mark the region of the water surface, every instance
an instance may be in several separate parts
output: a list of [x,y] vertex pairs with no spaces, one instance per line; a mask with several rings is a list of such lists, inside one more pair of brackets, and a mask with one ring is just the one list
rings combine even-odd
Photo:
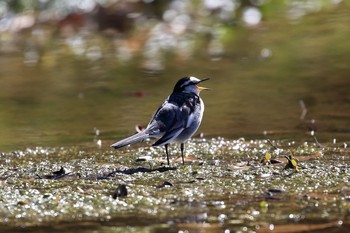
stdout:
[[[68,232],[73,229],[79,232],[174,232],[182,231],[197,232],[269,232],[273,230],[277,232],[349,232],[349,176],[350,97],[349,86],[350,34],[348,9],[341,6],[307,15],[295,23],[281,16],[273,20],[267,20],[255,27],[228,29],[224,26],[219,29],[228,32],[222,43],[224,50],[214,55],[208,51],[209,42],[202,38],[195,42],[192,56],[170,51],[149,57],[139,54],[127,61],[118,60],[113,49],[114,42],[99,33],[91,40],[103,48],[103,56],[95,60],[95,55],[78,56],[68,49],[64,38],[57,39],[42,48],[39,61],[28,60],[27,52],[2,53],[0,57],[0,134],[1,186],[0,197],[1,231]],[[199,132],[203,133],[203,138],[197,137],[186,146],[188,160],[185,166],[180,165],[178,148],[171,147],[173,167],[166,167],[163,148],[152,148],[146,143],[116,151],[108,148],[112,142],[135,132],[135,125],[146,125],[153,113],[169,94],[177,80],[186,75],[212,79],[204,84],[212,89],[201,94],[207,108]],[[113,194],[120,183],[128,188],[128,197],[113,199]],[[299,166],[284,169],[288,163],[286,156],[294,156]],[[267,153],[271,155],[274,163],[261,164]],[[62,166],[66,172],[61,177],[56,175]],[[302,114],[301,102],[305,105],[306,115]],[[315,143],[314,134],[322,145]]]
[[[134,125],[146,125],[155,110],[171,92],[176,81],[181,77],[188,75],[212,78],[205,84],[213,90],[201,94],[207,106],[201,130],[207,137],[220,136],[231,138],[247,137],[251,138],[262,137],[264,132],[278,134],[283,137],[304,137],[311,128],[317,131],[318,136],[328,142],[335,138],[346,140],[349,133],[350,105],[348,67],[350,45],[349,38],[350,30],[344,26],[350,17],[340,9],[333,13],[307,16],[302,23],[294,25],[286,21],[268,22],[255,29],[246,29],[236,36],[233,42],[225,44],[227,51],[218,59],[211,59],[201,50],[191,58],[175,61],[171,58],[164,60],[165,70],[151,74],[146,73],[138,59],[125,64],[109,58],[92,61],[53,51],[46,51],[38,64],[26,64],[22,55],[4,55],[0,57],[1,71],[1,123],[0,127],[1,149],[6,150],[22,149],[28,146],[71,145],[93,141],[95,127],[100,131],[100,136],[103,141],[117,139],[134,132]],[[300,99],[304,102],[307,109],[306,117],[301,120]],[[279,28],[283,26],[288,27],[288,33],[280,33]],[[261,56],[264,49],[270,51],[268,57]]]

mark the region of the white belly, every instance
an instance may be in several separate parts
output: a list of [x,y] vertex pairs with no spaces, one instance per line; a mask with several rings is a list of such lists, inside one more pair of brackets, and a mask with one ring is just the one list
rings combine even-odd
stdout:
[[186,129],[185,128],[181,134],[174,140],[174,142],[181,143],[185,142],[186,141],[195,134],[195,133],[199,127],[203,116],[204,108],[204,104],[202,100],[200,98],[200,109],[197,109],[197,114],[195,114],[192,116]]

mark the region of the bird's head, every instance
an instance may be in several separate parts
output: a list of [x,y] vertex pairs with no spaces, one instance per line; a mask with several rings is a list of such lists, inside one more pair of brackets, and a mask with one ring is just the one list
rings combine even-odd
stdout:
[[190,92],[194,93],[198,95],[202,90],[209,90],[209,88],[198,86],[198,84],[207,80],[209,80],[209,78],[206,78],[201,80],[195,77],[189,76],[191,77],[185,77],[179,80],[176,84],[173,91],[176,92]]

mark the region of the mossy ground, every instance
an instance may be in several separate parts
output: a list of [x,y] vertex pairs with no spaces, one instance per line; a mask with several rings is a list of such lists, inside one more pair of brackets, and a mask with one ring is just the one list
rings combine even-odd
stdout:
[[[96,230],[104,232],[157,232],[187,230],[191,232],[222,232],[226,230],[236,231],[263,232],[274,229],[278,232],[287,232],[290,227],[296,231],[315,230],[348,230],[350,210],[349,151],[346,144],[334,144],[321,147],[314,143],[306,142],[299,145],[294,141],[243,140],[226,140],[222,138],[194,139],[187,144],[186,164],[182,166],[177,147],[171,147],[172,157],[172,165],[166,167],[163,148],[154,148],[146,146],[115,151],[108,148],[71,147],[59,148],[30,148],[26,150],[1,154],[1,171],[0,209],[2,230],[44,230],[50,228],[61,232],[75,227],[81,232]],[[126,186],[128,196],[116,197],[115,191],[121,183]],[[285,169],[288,161],[284,156],[292,156],[298,166]],[[267,154],[271,154],[271,161],[261,163]]]

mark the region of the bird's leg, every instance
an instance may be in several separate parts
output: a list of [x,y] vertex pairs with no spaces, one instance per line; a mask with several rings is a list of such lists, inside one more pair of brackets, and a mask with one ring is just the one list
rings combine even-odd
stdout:
[[168,167],[170,164],[169,156],[168,149],[168,144],[165,144],[165,149],[167,157]]
[[181,143],[180,146],[181,152],[182,160],[183,166],[185,162],[184,161],[184,143]]

